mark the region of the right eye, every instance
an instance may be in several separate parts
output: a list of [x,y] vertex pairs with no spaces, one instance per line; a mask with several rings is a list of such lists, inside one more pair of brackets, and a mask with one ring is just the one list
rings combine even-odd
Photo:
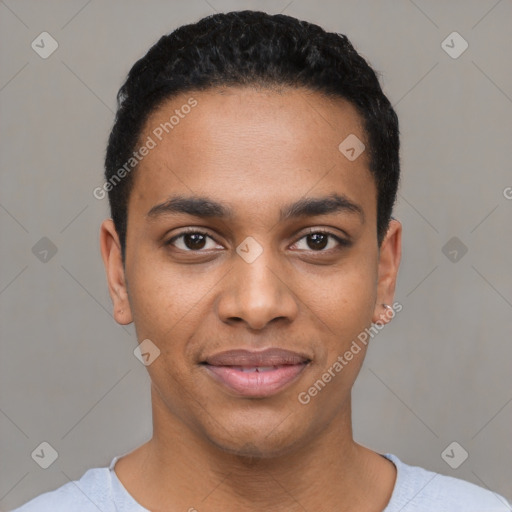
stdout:
[[[193,230],[187,230],[176,235],[166,242],[165,245],[171,245],[182,251],[189,252],[203,252],[203,250],[211,250],[217,248],[214,246],[206,247],[208,238],[213,242],[215,242],[211,236],[204,232]],[[179,241],[179,243],[175,242]]]

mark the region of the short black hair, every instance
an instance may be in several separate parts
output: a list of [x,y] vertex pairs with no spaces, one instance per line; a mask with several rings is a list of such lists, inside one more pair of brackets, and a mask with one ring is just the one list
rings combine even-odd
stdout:
[[126,249],[128,202],[133,183],[133,172],[126,172],[126,163],[132,158],[148,117],[165,101],[181,93],[204,90],[219,86],[250,86],[306,88],[330,97],[342,98],[354,105],[362,118],[369,145],[369,166],[377,187],[377,238],[379,247],[388,228],[396,198],[400,173],[398,118],[391,104],[383,92],[375,72],[362,56],[358,54],[345,35],[327,32],[317,25],[282,14],[272,15],[263,12],[245,10],[211,15],[195,23],[182,26],[167,35],[161,37],[131,69],[117,96],[117,112],[106,150],[105,170],[111,214],[119,237],[124,261]]

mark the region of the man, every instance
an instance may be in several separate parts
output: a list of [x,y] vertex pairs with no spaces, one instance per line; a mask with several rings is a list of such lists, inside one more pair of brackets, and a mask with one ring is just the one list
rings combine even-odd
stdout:
[[101,249],[117,323],[134,322],[142,356],[152,381],[153,437],[137,449],[113,460],[109,468],[92,468],[81,479],[34,499],[17,511],[242,511],[432,512],[511,511],[504,498],[472,484],[404,464],[394,455],[377,453],[353,441],[351,422],[351,390],[366,354],[369,329],[381,329],[402,307],[393,299],[401,249],[401,224],[391,217],[399,179],[399,136],[397,116],[381,89],[375,74],[344,36],[323,31],[320,27],[285,16],[248,11],[214,15],[162,37],[132,69],[118,96],[119,107],[107,148],[105,186],[94,193],[109,193],[112,217],[101,225]]

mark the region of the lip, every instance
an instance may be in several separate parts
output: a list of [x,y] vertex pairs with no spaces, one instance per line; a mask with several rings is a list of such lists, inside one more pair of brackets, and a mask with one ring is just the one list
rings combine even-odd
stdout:
[[231,350],[208,357],[202,363],[208,375],[240,396],[258,398],[272,396],[292,384],[312,360],[307,355],[277,348],[271,348],[257,352],[246,350]]
[[251,367],[262,366],[293,365],[311,361],[310,358],[304,354],[279,348],[270,348],[258,351],[252,351],[245,349],[238,349],[221,352],[208,357],[203,362],[212,366],[234,366]]

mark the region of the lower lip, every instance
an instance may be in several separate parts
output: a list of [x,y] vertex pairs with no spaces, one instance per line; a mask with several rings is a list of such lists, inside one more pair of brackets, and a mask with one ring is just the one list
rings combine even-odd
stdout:
[[273,395],[280,391],[286,386],[290,384],[299,376],[306,366],[306,363],[294,365],[285,365],[272,370],[261,372],[243,372],[228,366],[218,366],[204,365],[210,375],[241,396],[252,397],[265,397]]

